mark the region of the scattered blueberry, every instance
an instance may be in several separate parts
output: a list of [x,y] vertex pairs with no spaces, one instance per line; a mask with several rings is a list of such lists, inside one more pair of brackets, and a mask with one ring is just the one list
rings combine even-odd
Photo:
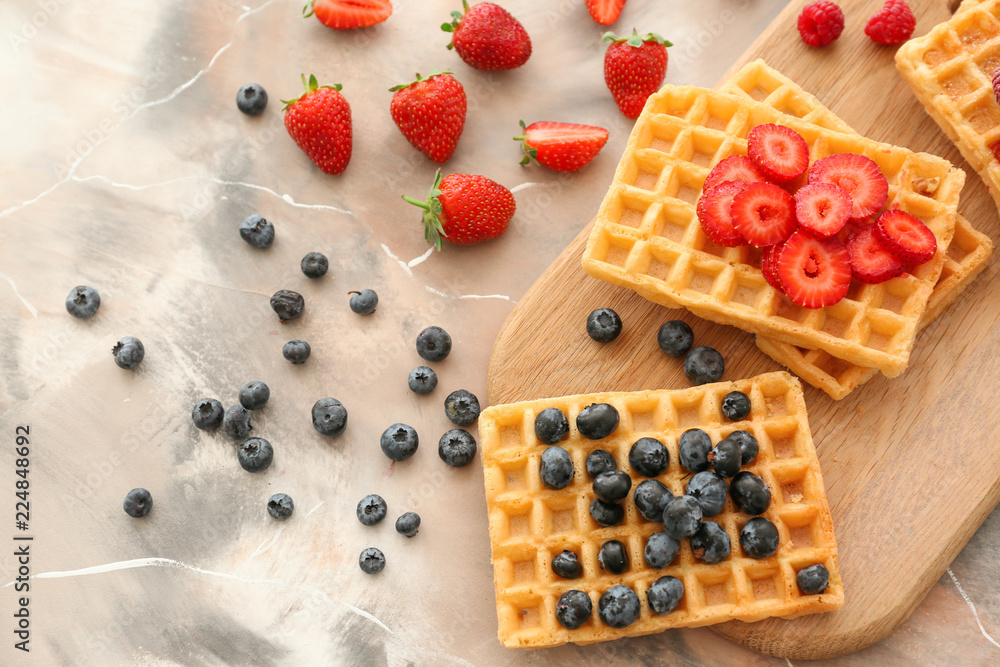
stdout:
[[730,494],[737,508],[748,515],[760,515],[769,507],[771,499],[771,493],[769,488],[762,478],[748,471],[742,471],[733,478],[730,484]]
[[684,362],[684,372],[689,381],[696,385],[717,382],[723,377],[725,365],[722,355],[713,348],[702,346],[692,349],[686,356]]
[[130,516],[137,518],[142,517],[148,514],[152,507],[153,502],[150,493],[145,488],[134,488],[126,496],[123,502],[123,510]]
[[592,478],[595,478],[603,472],[613,471],[617,469],[616,461],[611,454],[605,450],[597,449],[589,453],[586,459],[586,467],[588,475]]
[[284,520],[288,518],[292,515],[294,508],[294,504],[292,498],[286,494],[282,493],[277,493],[272,495],[267,504],[267,510],[271,517],[277,520]]
[[359,558],[359,565],[364,572],[372,575],[377,574],[383,570],[385,566],[385,558],[383,552],[377,548],[373,547],[369,547],[362,551]]
[[583,569],[575,552],[568,550],[563,550],[561,553],[556,555],[552,560],[551,566],[554,573],[559,576],[566,579],[576,579],[583,575]]
[[687,496],[695,497],[702,509],[703,517],[710,517],[718,515],[724,509],[728,493],[726,482],[722,477],[712,471],[703,471],[696,474],[688,481],[685,492]]
[[779,534],[775,525],[766,518],[757,516],[750,519],[741,530],[739,539],[741,547],[746,555],[755,559],[762,559],[770,557],[777,551],[779,544]]
[[282,323],[297,318],[302,315],[305,306],[303,296],[296,292],[288,290],[279,290],[270,298],[270,305],[279,318]]
[[729,536],[716,522],[705,521],[690,539],[690,543],[694,557],[707,564],[716,564],[728,558],[731,552],[731,545]]
[[401,423],[396,423],[386,428],[380,438],[380,446],[384,454],[393,461],[405,461],[414,455],[418,448],[419,443],[418,434],[411,426]]
[[601,439],[610,435],[616,430],[619,423],[619,413],[612,405],[604,403],[596,403],[585,407],[578,415],[576,419],[577,429],[583,437],[594,440]]
[[437,376],[434,370],[426,366],[418,366],[411,371],[408,378],[408,385],[410,390],[418,394],[423,395],[430,393],[437,386],[438,380]]
[[275,236],[275,230],[273,224],[263,217],[257,214],[253,214],[244,219],[240,224],[239,231],[241,238],[251,245],[256,248],[264,248],[268,247],[273,243]]
[[242,440],[246,438],[252,428],[250,421],[250,415],[248,410],[241,405],[234,405],[225,412],[223,420],[223,427],[227,435],[235,439]]
[[359,521],[366,526],[372,526],[381,522],[387,516],[387,505],[384,499],[380,496],[376,494],[370,494],[361,499],[358,504],[356,510],[356,514]]
[[620,501],[627,497],[631,489],[632,481],[628,474],[619,470],[614,470],[601,473],[594,479],[593,486],[593,491],[598,498],[611,503]]
[[575,472],[573,464],[569,454],[563,447],[553,446],[543,450],[540,458],[539,471],[542,484],[546,487],[552,489],[563,489],[572,482]]
[[555,609],[556,618],[560,624],[567,629],[572,630],[579,628],[592,616],[592,602],[590,598],[585,592],[578,590],[569,590],[562,594],[557,601]]
[[644,560],[649,567],[657,569],[663,568],[670,564],[676,557],[680,549],[680,542],[669,535],[665,532],[658,532],[651,535],[648,540],[644,550]]
[[245,114],[252,116],[256,116],[262,113],[267,105],[268,97],[266,92],[263,87],[255,83],[250,83],[241,87],[238,92],[236,98],[238,109]]
[[144,357],[144,345],[136,338],[131,336],[127,336],[120,339],[112,349],[112,353],[116,363],[120,368],[127,369],[133,369],[141,363]]
[[796,578],[797,584],[800,591],[806,595],[811,595],[820,594],[826,591],[829,585],[829,573],[826,567],[822,564],[815,564],[799,571]]
[[664,529],[667,534],[678,540],[689,537],[696,532],[702,521],[703,515],[700,504],[693,496],[683,495],[677,497],[666,505],[663,516]]
[[637,595],[632,589],[622,585],[615,585],[601,595],[598,605],[598,612],[601,619],[604,623],[613,628],[624,628],[638,620],[640,609],[640,603]]
[[480,405],[477,397],[467,390],[461,389],[453,392],[447,396],[444,402],[446,416],[453,423],[459,426],[466,426],[473,423],[478,418],[481,411]]
[[740,447],[742,465],[747,465],[756,459],[758,452],[758,443],[755,437],[747,431],[735,431],[726,436],[731,440],[735,441]]
[[676,609],[684,595],[684,585],[678,578],[668,575],[657,579],[647,590],[647,600],[651,611],[656,615],[667,615]]
[[328,272],[329,266],[328,258],[324,254],[317,252],[309,252],[303,258],[300,263],[300,267],[303,272],[308,278],[317,279],[322,277]]
[[602,545],[598,554],[598,561],[601,569],[614,574],[623,574],[628,568],[628,560],[624,545],[623,543],[617,540],[609,540]]
[[713,448],[710,436],[705,431],[698,429],[690,429],[681,434],[679,441],[679,457],[681,465],[687,470],[695,473],[707,470],[710,466],[708,457]]
[[431,326],[421,331],[418,335],[416,341],[416,346],[419,356],[427,361],[436,362],[444,360],[450,353],[452,346],[452,340],[449,334],[444,330],[437,326]]
[[633,495],[635,505],[641,516],[647,520],[657,522],[662,521],[665,505],[674,499],[673,493],[660,480],[650,479],[642,481],[638,484]]
[[360,315],[369,315],[375,312],[378,302],[378,297],[376,291],[369,289],[365,289],[360,291],[355,291],[349,292],[350,296],[349,305],[352,311]]
[[439,457],[447,464],[454,467],[462,467],[470,463],[476,455],[477,445],[473,435],[464,429],[451,429],[443,435],[439,441]]
[[737,442],[726,437],[718,443],[716,445],[709,454],[709,458],[713,468],[718,475],[724,478],[732,478],[739,472],[742,464],[742,450]]
[[408,538],[414,537],[418,532],[421,521],[419,515],[414,512],[406,512],[396,519],[395,526],[396,531]]
[[263,472],[271,465],[273,458],[273,449],[270,443],[265,439],[258,437],[251,437],[242,441],[238,447],[237,452],[239,462],[241,466],[245,470],[252,473]]
[[311,347],[306,341],[300,340],[293,340],[286,343],[283,347],[282,352],[285,359],[296,365],[304,363],[309,357],[311,353]]
[[269,388],[265,383],[258,381],[251,381],[243,386],[239,392],[239,400],[242,406],[250,410],[255,410],[263,408],[268,402],[270,394]]
[[316,401],[311,411],[312,423],[316,431],[325,436],[338,436],[345,430],[348,416],[346,409],[341,402],[333,398],[323,398]]
[[609,503],[595,497],[590,506],[589,511],[592,518],[602,527],[608,527],[618,525],[624,518],[624,510],[620,504],[616,503]]
[[68,312],[73,316],[82,319],[86,319],[92,317],[97,311],[100,305],[100,295],[94,288],[87,286],[76,286],[68,295],[65,302],[65,306]]
[[569,425],[567,415],[557,408],[546,408],[537,414],[534,423],[534,431],[537,439],[546,445],[553,445],[568,436],[569,432]]
[[587,333],[595,341],[601,343],[609,343],[613,341],[621,334],[622,328],[622,322],[619,316],[613,309],[607,308],[595,309],[590,313],[587,319],[586,326]]
[[655,438],[643,437],[636,441],[632,446],[629,453],[629,463],[633,470],[644,477],[655,477],[662,473],[669,466],[669,453],[664,444]]
[[661,350],[672,357],[680,357],[686,355],[693,345],[694,339],[693,331],[687,323],[681,320],[671,320],[661,326],[657,335],[657,341]]
[[192,418],[196,427],[202,430],[211,430],[218,427],[222,423],[224,415],[224,409],[221,403],[217,400],[213,398],[206,398],[197,402],[192,411]]
[[751,412],[751,404],[749,396],[742,392],[738,391],[734,391],[727,394],[723,399],[721,405],[721,410],[724,416],[731,421],[740,421],[746,418]]

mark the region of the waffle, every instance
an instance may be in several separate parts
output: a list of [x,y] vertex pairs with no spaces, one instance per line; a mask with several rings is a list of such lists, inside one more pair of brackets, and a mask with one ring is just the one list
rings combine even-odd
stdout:
[[[535,648],[570,643],[584,644],[657,632],[668,628],[701,626],[734,619],[753,621],[775,616],[787,618],[838,609],[844,603],[833,527],[799,381],[783,371],[736,382],[718,383],[686,389],[583,395],[494,406],[482,412],[479,424],[495,582],[500,641],[507,647]],[[664,527],[640,517],[631,495],[623,503],[626,519],[617,526],[602,528],[591,519],[588,508],[594,496],[585,467],[586,454],[595,449],[608,449],[636,484],[644,479],[631,472],[627,454],[633,442],[644,435],[659,438],[670,450],[670,467],[657,478],[678,495],[683,493],[687,474],[678,464],[677,438],[686,428],[702,427],[716,442],[738,428],[752,432],[760,444],[759,458],[744,468],[762,476],[772,490],[772,504],[763,515],[777,525],[781,537],[777,554],[759,561],[744,557],[739,544],[739,530],[750,517],[738,511],[729,498],[721,515],[711,518],[728,532],[733,549],[729,558],[713,566],[694,560],[688,540],[682,540],[679,556],[665,569],[651,569],[644,563],[643,552],[647,538]],[[548,407],[560,408],[569,418],[572,431],[559,445],[570,453],[576,472],[573,483],[559,491],[542,488],[538,470],[543,445],[534,437],[534,415]],[[635,590],[641,602],[640,619],[623,629],[610,628],[598,618],[598,601],[602,592],[619,583]],[[606,402],[616,407],[622,417],[616,433],[598,441],[583,439],[575,428],[576,414],[593,402]],[[574,588],[588,593],[594,606],[591,618],[577,630],[566,630],[555,618],[555,603],[561,594]],[[645,592],[657,578],[670,574],[683,582],[686,594],[676,610],[662,617],[651,614]],[[603,542],[616,538],[626,545],[630,569],[616,576],[600,569],[596,557]],[[821,562],[830,571],[830,586],[825,594],[801,595],[795,581],[796,571]],[[752,412],[747,421],[731,423],[719,413],[723,395],[737,389],[751,396]],[[562,579],[551,571],[552,558],[566,548],[577,552],[584,570],[581,579]]]
[[[633,290],[652,301],[671,307],[683,307],[701,317],[805,348],[820,349],[856,365],[877,368],[891,378],[905,370],[918,323],[942,269],[955,224],[955,210],[965,176],[944,159],[821,127],[754,100],[702,88],[667,86],[650,98],[635,126],[611,186],[601,206],[583,257],[583,267],[590,275]],[[730,154],[746,154],[746,135],[754,125],[775,122],[788,126],[806,138],[812,161],[836,153],[866,154],[880,166],[889,183],[889,206],[900,208],[923,220],[938,238],[938,252],[931,261],[898,278],[876,285],[853,284],[846,298],[833,306],[812,310],[796,306],[766,283],[759,268],[759,252],[749,247],[722,248],[707,241],[696,218],[695,205],[708,170]]]

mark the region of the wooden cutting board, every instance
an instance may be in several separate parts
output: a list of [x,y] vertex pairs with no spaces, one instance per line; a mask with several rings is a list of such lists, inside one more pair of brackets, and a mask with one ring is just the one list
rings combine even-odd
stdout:
[[[907,373],[893,380],[877,377],[839,403],[807,385],[806,398],[835,523],[846,602],[842,611],[788,621],[773,619],[751,624],[732,621],[712,628],[724,636],[759,651],[793,659],[831,657],[859,650],[886,636],[909,616],[1000,499],[1000,459],[992,447],[997,422],[994,397],[1000,376],[1000,285],[994,261],[978,280],[919,337]],[[588,224],[516,306],[497,337],[489,366],[488,391],[490,404],[596,391],[688,387],[680,362],[660,353],[654,338],[663,321],[682,318],[693,326],[697,344],[716,347],[727,361],[725,379],[746,378],[778,367],[756,349],[751,335],[648,302],[634,293],[587,277],[579,263],[590,230]],[[836,45],[816,51],[801,44],[795,24],[804,2],[792,2],[730,70],[730,75],[750,59],[761,57],[814,94],[853,127],[866,136],[943,156],[968,171],[960,212],[996,242],[1000,233],[997,211],[982,182],[920,106],[893,66],[894,48],[876,46],[862,33],[865,23],[880,1],[840,0],[847,19],[845,31]],[[612,306],[624,320],[624,332],[613,344],[599,345],[586,336],[584,323],[591,309]],[[910,0],[919,36],[949,17],[956,0]]]

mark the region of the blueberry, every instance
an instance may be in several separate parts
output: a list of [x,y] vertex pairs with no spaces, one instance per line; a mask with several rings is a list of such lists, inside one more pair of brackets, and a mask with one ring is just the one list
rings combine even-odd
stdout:
[[130,516],[137,518],[142,517],[148,514],[152,507],[153,502],[150,494],[145,488],[134,488],[126,496],[123,502],[123,510]]
[[672,357],[680,357],[686,355],[693,345],[694,337],[692,329],[686,322],[679,320],[671,320],[661,326],[657,335],[657,342],[661,350]]
[[593,484],[593,491],[598,498],[611,503],[620,501],[627,497],[631,489],[632,481],[628,474],[619,470],[602,472],[595,478]]
[[305,304],[302,295],[296,292],[288,290],[279,290],[271,297],[270,302],[271,307],[278,316],[281,323],[283,323],[301,316],[303,312]]
[[396,531],[408,538],[414,537],[418,532],[421,520],[418,514],[414,512],[406,512],[396,519],[395,526]]
[[359,566],[365,573],[373,575],[377,574],[383,570],[385,566],[385,558],[383,552],[377,548],[369,547],[362,551],[359,558]]
[[349,305],[351,310],[355,313],[361,315],[369,315],[375,312],[378,302],[378,297],[376,291],[369,289],[349,292],[350,296]]
[[647,520],[657,522],[661,522],[666,504],[673,500],[673,493],[660,480],[650,479],[642,481],[638,484],[633,495],[635,505],[641,516]]
[[592,602],[590,598],[585,592],[573,589],[565,592],[558,598],[555,609],[556,618],[560,624],[567,629],[572,630],[579,628],[592,616]]
[[739,472],[742,464],[742,452],[739,445],[736,441],[726,438],[717,443],[709,454],[709,458],[713,468],[717,474],[724,478],[732,478]]
[[560,577],[567,579],[576,579],[583,575],[583,569],[575,552],[568,550],[564,550],[552,559],[551,567],[554,573]]
[[708,457],[712,449],[711,439],[707,433],[699,429],[690,429],[681,434],[679,441],[679,457],[681,465],[687,470],[695,473],[707,470],[710,466]]
[[777,528],[770,520],[758,516],[750,519],[741,530],[739,539],[741,547],[747,556],[758,560],[770,557],[777,551],[779,544],[779,534]]
[[245,114],[252,116],[260,115],[264,110],[267,104],[268,98],[266,91],[258,84],[252,82],[241,87],[238,92],[236,100],[238,109]]
[[766,511],[770,504],[771,498],[771,493],[769,488],[762,478],[748,471],[741,471],[733,478],[730,484],[730,494],[737,508],[748,515],[758,515]]
[[592,502],[589,509],[590,514],[594,521],[603,527],[608,527],[618,525],[624,518],[624,510],[620,504],[616,503],[608,503],[596,497]]
[[421,331],[418,335],[416,341],[416,346],[419,356],[427,361],[436,362],[444,360],[450,353],[452,346],[452,340],[449,334],[444,330],[437,326],[431,326]]
[[731,552],[731,546],[730,539],[726,531],[714,522],[704,521],[695,534],[691,536],[690,543],[694,557],[703,562],[710,565],[719,563],[728,558]]
[[370,494],[361,499],[358,503],[356,510],[356,514],[359,521],[366,526],[372,526],[381,522],[387,516],[387,505],[384,499],[380,496],[376,494]]
[[657,569],[663,568],[670,564],[676,557],[680,549],[680,542],[669,535],[665,532],[658,532],[651,535],[648,540],[644,550],[644,560],[649,567]]
[[547,488],[559,490],[566,487],[572,482],[575,472],[573,464],[569,454],[563,447],[553,446],[543,451],[540,458],[539,471],[542,484]]
[[408,385],[411,391],[423,395],[430,393],[437,386],[438,380],[436,373],[430,368],[426,366],[418,366],[411,371],[408,378]]
[[196,427],[202,430],[211,430],[216,428],[222,423],[224,415],[224,409],[221,403],[217,400],[213,398],[206,398],[197,402],[192,411],[192,418]]
[[709,471],[703,471],[694,475],[687,484],[685,492],[688,496],[695,497],[702,509],[703,517],[710,517],[718,515],[724,509],[728,493],[727,485],[724,479],[717,474]]
[[629,453],[629,463],[633,470],[644,477],[655,477],[662,473],[669,466],[669,453],[663,443],[654,438],[644,437],[636,441],[632,446]]
[[628,568],[628,560],[624,545],[623,543],[617,540],[609,540],[602,545],[598,554],[598,562],[602,570],[615,574],[623,574]]
[[242,440],[246,438],[252,429],[249,412],[241,405],[234,405],[225,412],[223,419],[223,427],[226,434],[235,439]]
[[562,411],[557,408],[546,408],[537,414],[534,423],[534,431],[537,439],[546,445],[553,445],[568,436],[569,432],[569,424],[567,416]]
[[237,452],[239,462],[241,466],[245,470],[252,473],[263,472],[271,465],[273,458],[273,449],[270,443],[265,439],[258,437],[251,437],[242,441],[238,447]]
[[309,357],[311,353],[311,347],[306,341],[300,340],[293,340],[288,342],[283,346],[282,353],[285,359],[296,365],[304,363]]
[[589,315],[586,324],[586,329],[589,336],[598,343],[609,343],[613,341],[621,334],[622,328],[622,322],[619,316],[613,309],[607,308],[603,308],[592,311]]
[[267,504],[267,510],[271,517],[277,520],[284,520],[288,518],[292,515],[294,508],[294,504],[292,498],[286,494],[282,493],[277,493],[272,495]]
[[596,403],[585,407],[578,415],[576,419],[577,429],[583,437],[594,440],[601,439],[610,435],[616,430],[619,423],[619,412],[612,406],[605,403]]
[[348,416],[346,409],[341,402],[333,398],[323,398],[316,401],[311,411],[312,423],[316,431],[325,436],[338,436],[345,430]]
[[806,595],[811,595],[820,594],[826,591],[829,585],[829,573],[826,567],[822,564],[815,564],[799,571],[796,577],[797,584],[800,591]]
[[680,579],[669,575],[657,579],[647,590],[647,599],[650,610],[656,615],[665,615],[674,611],[684,596],[684,586]]
[[666,533],[677,540],[689,537],[696,532],[702,521],[703,515],[700,504],[693,496],[683,495],[677,497],[666,505],[663,516],[664,528]]
[[411,426],[401,423],[396,423],[386,428],[380,438],[380,445],[383,452],[388,458],[394,461],[405,461],[414,455],[418,448],[419,443],[418,434]]
[[120,339],[112,349],[112,353],[116,364],[121,368],[126,369],[133,369],[141,363],[144,357],[144,345],[136,338],[131,336],[127,336]]
[[82,319],[86,319],[92,317],[97,311],[100,305],[100,295],[94,288],[87,286],[76,286],[68,295],[65,302],[65,306],[68,312],[73,316]]
[[637,594],[631,589],[622,585],[615,585],[601,595],[598,605],[598,612],[601,619],[605,624],[613,628],[624,628],[638,620],[640,609],[640,604]]
[[735,431],[726,436],[731,440],[735,441],[740,446],[741,452],[741,459],[742,465],[747,465],[756,459],[758,452],[758,443],[755,437],[747,431]]
[[469,464],[476,455],[477,445],[473,435],[464,429],[452,429],[445,433],[439,440],[439,457],[447,464],[454,467],[462,467]]
[[268,247],[273,243],[275,236],[275,230],[273,224],[263,217],[257,214],[253,214],[244,219],[240,224],[239,231],[241,238],[251,245],[256,248],[264,248]]
[[734,391],[727,394],[723,399],[721,405],[721,410],[724,416],[731,421],[740,421],[746,418],[751,413],[751,404],[750,399],[745,393],[738,391]]
[[608,451],[599,449],[589,453],[586,459],[586,467],[588,474],[591,478],[595,478],[602,473],[616,470],[617,466],[613,457]]
[[329,266],[328,258],[324,254],[317,252],[309,252],[303,258],[300,263],[300,267],[303,273],[309,278],[315,279],[323,277],[328,272]]
[[722,355],[713,348],[701,346],[693,349],[686,355],[684,362],[684,372],[689,381],[696,385],[717,382],[723,377],[725,365]]
[[250,410],[255,410],[263,408],[268,402],[270,394],[269,388],[265,383],[258,381],[251,381],[244,385],[239,392],[239,400],[242,406]]
[[481,411],[480,405],[477,397],[467,390],[461,389],[453,392],[447,396],[444,402],[446,416],[450,421],[458,426],[466,426],[475,422]]

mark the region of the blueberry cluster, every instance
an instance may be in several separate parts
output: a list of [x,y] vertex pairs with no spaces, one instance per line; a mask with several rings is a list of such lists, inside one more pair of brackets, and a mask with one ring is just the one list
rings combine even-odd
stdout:
[[[388,511],[386,501],[380,496],[376,494],[370,494],[359,501],[356,511],[357,518],[364,526],[375,526],[386,518]],[[378,574],[385,566],[385,557],[383,552],[374,546],[363,549],[359,558],[359,566],[366,574]],[[407,538],[412,538],[417,534],[421,521],[420,516],[414,512],[410,511],[399,516],[395,523],[396,531]]]

